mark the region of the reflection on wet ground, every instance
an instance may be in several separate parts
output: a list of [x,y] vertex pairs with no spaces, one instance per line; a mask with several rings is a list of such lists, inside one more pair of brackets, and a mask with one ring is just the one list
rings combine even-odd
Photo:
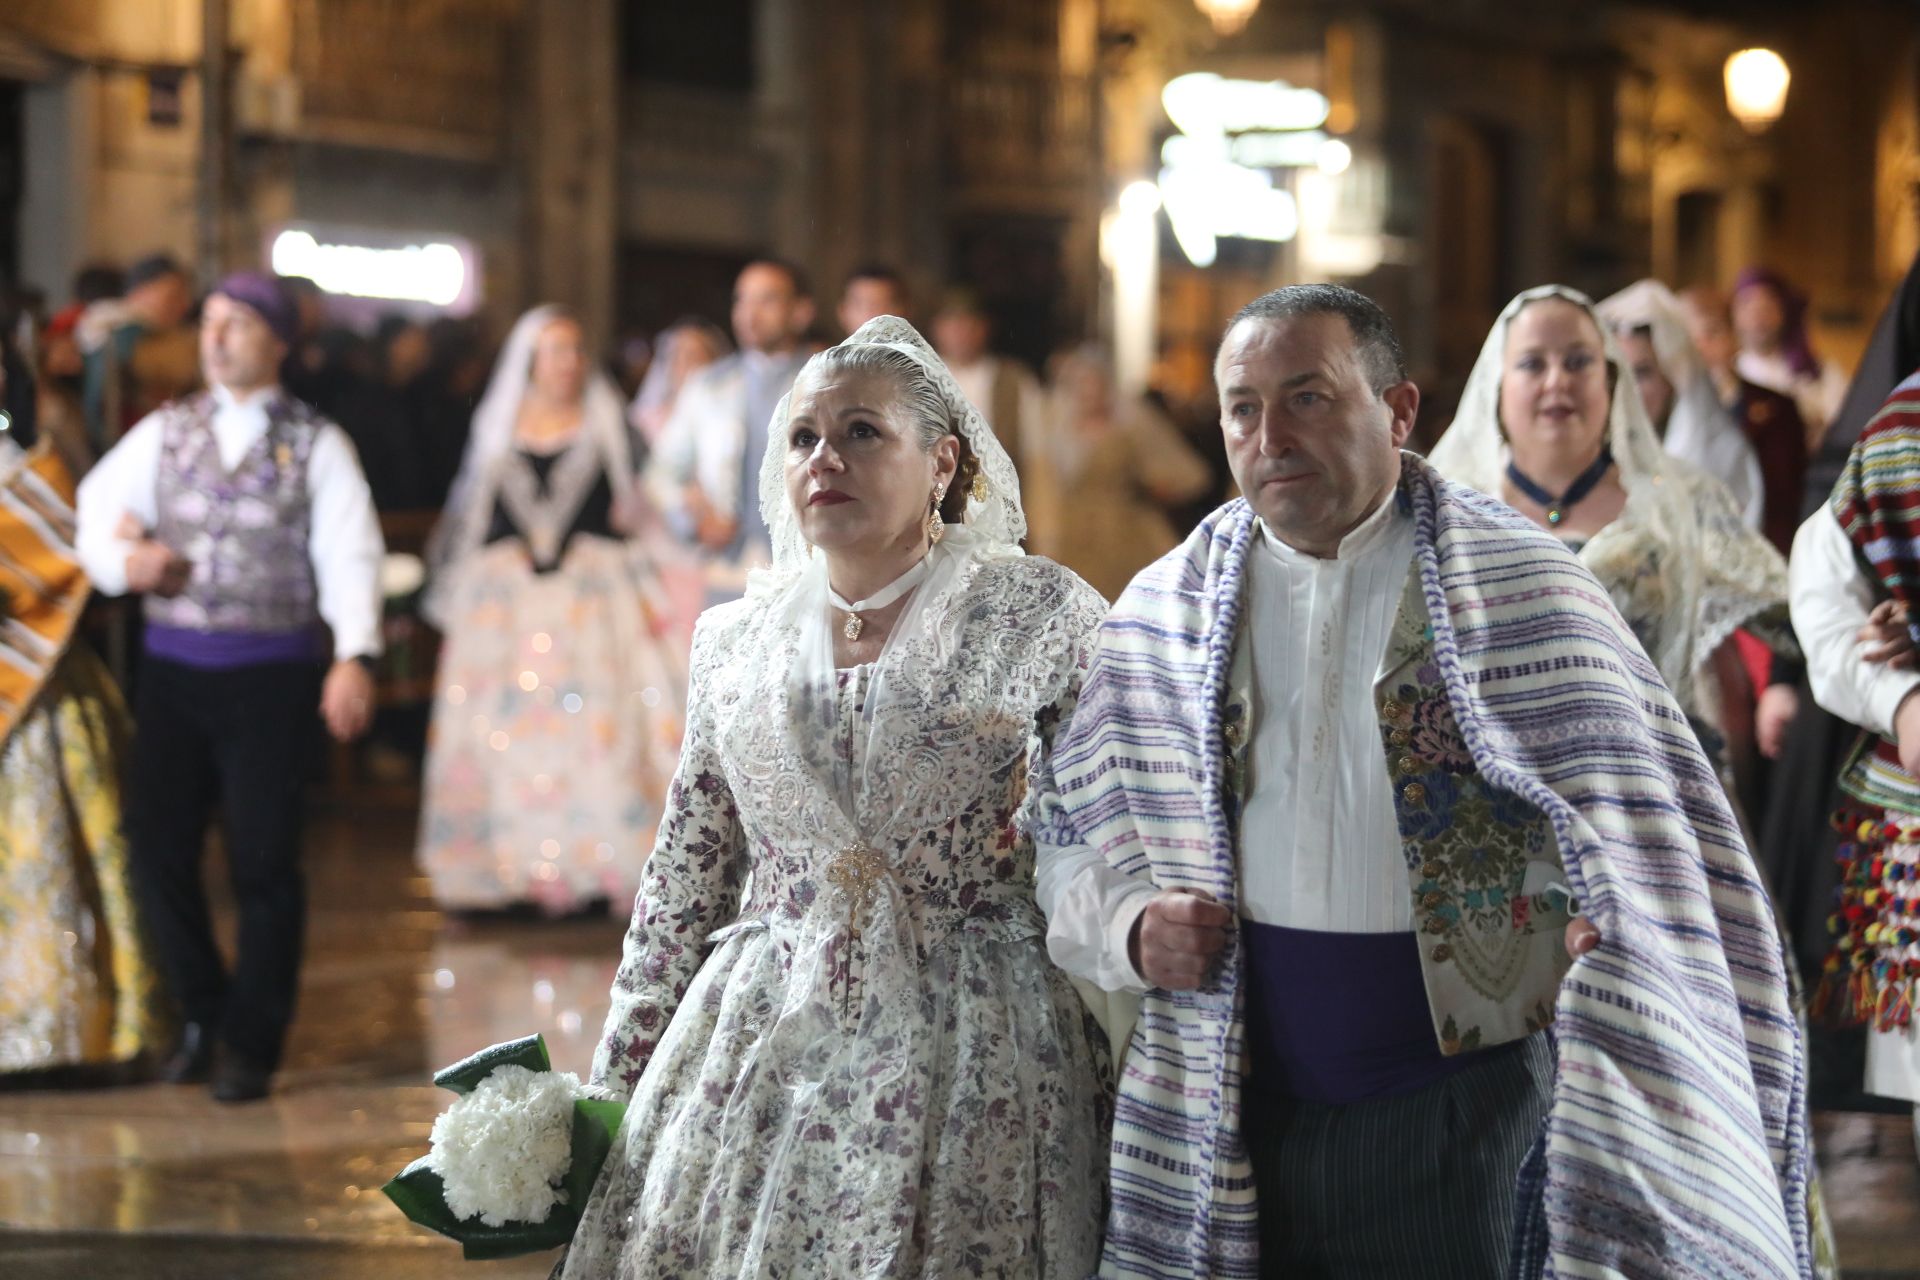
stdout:
[[317,817],[309,845],[311,924],[299,1015],[273,1098],[244,1107],[218,1107],[202,1088],[169,1086],[0,1093],[0,1225],[0,1276],[306,1277],[545,1276],[553,1257],[484,1264],[462,1263],[457,1248],[406,1223],[378,1188],[425,1148],[432,1120],[451,1098],[428,1083],[431,1071],[490,1043],[542,1030],[558,1067],[585,1075],[604,1014],[623,921],[460,923],[436,912],[411,864],[412,824],[407,813]]
[[[163,1087],[0,1093],[0,1274],[10,1280],[106,1276],[158,1280],[246,1277],[261,1280],[404,1280],[444,1276],[530,1280],[547,1275],[551,1256],[483,1264],[463,1263],[455,1247],[410,1226],[378,1191],[380,1184],[426,1147],[431,1121],[449,1098],[428,1084],[429,1072],[487,1044],[542,1030],[558,1067],[586,1074],[618,954],[623,921],[457,923],[436,912],[411,864],[411,815],[355,812],[317,817],[309,845],[312,921],[300,1016],[274,1097],[257,1105],[218,1108],[199,1088]],[[1816,1120],[1828,1198],[1840,1230],[1842,1258],[1849,1278],[1920,1277],[1920,1173],[1905,1116],[1827,1115]]]

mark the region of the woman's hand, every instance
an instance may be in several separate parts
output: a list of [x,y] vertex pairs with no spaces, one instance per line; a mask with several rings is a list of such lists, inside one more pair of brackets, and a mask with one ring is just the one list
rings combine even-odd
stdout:
[[1898,601],[1888,600],[1876,605],[1867,622],[1856,634],[1856,640],[1863,646],[1860,657],[1867,662],[1882,664],[1898,669],[1913,669],[1915,665],[1915,646],[1909,626],[1906,606]]
[[1770,760],[1778,758],[1783,747],[1786,733],[1799,711],[1799,698],[1793,686],[1784,684],[1769,686],[1760,696],[1755,715],[1755,731],[1756,743],[1761,755]]

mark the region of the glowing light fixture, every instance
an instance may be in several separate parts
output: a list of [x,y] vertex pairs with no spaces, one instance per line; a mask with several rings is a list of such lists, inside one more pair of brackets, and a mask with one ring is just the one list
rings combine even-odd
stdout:
[[1724,69],[1724,82],[1729,111],[1750,133],[1759,134],[1776,122],[1782,114],[1791,78],[1790,70],[1780,55],[1769,49],[1756,47],[1740,50],[1727,59]]
[[1196,8],[1209,18],[1217,34],[1223,36],[1231,36],[1244,29],[1258,5],[1259,0],[1195,0]]
[[291,229],[281,232],[273,242],[269,258],[276,274],[310,278],[326,293],[367,298],[422,302],[437,306],[449,306],[459,299],[467,282],[467,263],[457,246],[446,243],[410,244],[398,247],[323,243],[307,230]]
[[1294,87],[1285,82],[1226,79],[1214,73],[1198,72],[1177,76],[1163,88],[1162,103],[1170,119],[1182,132],[1197,137],[1220,133],[1315,129],[1326,122],[1330,105],[1326,96],[1312,89]]
[[1283,82],[1227,79],[1212,73],[1190,73],[1169,81],[1161,97],[1168,117],[1181,132],[1163,143],[1158,186],[1176,240],[1194,266],[1207,267],[1216,260],[1218,238],[1229,237],[1284,242],[1298,234],[1300,220],[1293,192],[1275,184],[1272,170],[1323,167],[1334,173],[1351,161],[1350,148],[1321,131],[1330,107],[1325,94]]
[[1329,175],[1337,175],[1345,172],[1351,165],[1353,157],[1351,148],[1347,143],[1336,138],[1329,138],[1319,143],[1316,156],[1316,166],[1321,173]]
[[1153,182],[1138,180],[1127,185],[1118,196],[1118,206],[1123,213],[1138,217],[1151,215],[1158,212],[1162,204],[1161,193]]

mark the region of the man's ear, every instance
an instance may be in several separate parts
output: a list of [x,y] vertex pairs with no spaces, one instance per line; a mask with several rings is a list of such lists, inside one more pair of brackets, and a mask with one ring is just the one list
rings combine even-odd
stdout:
[[1390,386],[1381,392],[1381,399],[1388,406],[1392,416],[1390,427],[1392,441],[1396,448],[1403,446],[1411,434],[1418,413],[1420,394],[1416,385],[1411,380],[1404,380]]

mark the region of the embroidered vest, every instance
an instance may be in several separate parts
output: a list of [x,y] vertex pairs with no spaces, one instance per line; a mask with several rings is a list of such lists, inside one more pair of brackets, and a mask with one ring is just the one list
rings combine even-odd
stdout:
[[[1570,918],[1562,864],[1551,825],[1537,806],[1488,784],[1475,769],[1434,656],[1433,638],[1416,563],[1410,571],[1374,692],[1386,765],[1394,786],[1394,801],[1424,978],[1438,1044],[1447,1056],[1512,1041],[1551,1025],[1559,986],[1569,966],[1563,935]],[[1228,758],[1226,810],[1238,836],[1252,719],[1251,664],[1243,644],[1237,645],[1222,728]]]
[[306,472],[322,419],[311,407],[280,393],[269,407],[269,427],[230,473],[224,468],[212,429],[214,397],[204,393],[167,406],[156,491],[156,537],[190,561],[192,573],[185,591],[169,600],[151,594],[144,599],[146,619],[163,626],[203,632],[293,632],[318,625],[317,590],[309,548],[311,509]]

